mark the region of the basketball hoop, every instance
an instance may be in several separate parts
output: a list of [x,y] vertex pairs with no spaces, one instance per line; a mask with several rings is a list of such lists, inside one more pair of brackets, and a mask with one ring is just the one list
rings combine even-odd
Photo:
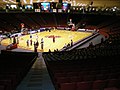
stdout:
[[21,23],[21,28],[24,28],[24,23]]
[[55,27],[52,28],[55,30]]
[[70,22],[72,22],[72,19],[70,19]]

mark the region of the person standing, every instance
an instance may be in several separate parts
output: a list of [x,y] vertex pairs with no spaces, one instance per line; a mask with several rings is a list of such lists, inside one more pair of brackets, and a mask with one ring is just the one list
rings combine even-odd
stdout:
[[53,43],[55,43],[55,36],[53,34]]
[[36,33],[36,41],[38,41],[38,35]]
[[37,49],[38,47],[34,41],[34,52],[37,52]]
[[17,35],[17,44],[19,44],[19,37]]
[[30,38],[32,39],[32,34],[30,34]]
[[28,48],[29,46],[29,40],[26,41]]
[[30,41],[30,45],[32,46],[32,38]]
[[41,49],[43,49],[43,44],[44,42],[42,37],[41,42]]
[[41,42],[42,44],[44,42],[42,37]]
[[9,40],[10,38],[10,43],[12,43],[12,39],[11,34],[10,32],[8,35]]
[[10,35],[10,43],[12,43],[12,37]]
[[71,46],[73,46],[73,40],[71,38]]
[[102,36],[101,41],[102,44],[104,40]]
[[0,44],[1,46],[2,37],[0,35]]
[[43,51],[43,43],[41,43],[41,48]]
[[51,29],[49,29],[49,32],[51,32]]
[[14,35],[13,40],[13,44],[17,43],[16,42],[16,39]]
[[36,44],[38,48],[39,45],[39,42],[37,40]]
[[66,42],[63,48],[67,48]]

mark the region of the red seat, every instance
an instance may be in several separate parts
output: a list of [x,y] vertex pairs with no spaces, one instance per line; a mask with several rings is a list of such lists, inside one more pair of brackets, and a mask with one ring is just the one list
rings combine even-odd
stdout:
[[78,72],[70,72],[68,73],[67,74],[68,77],[74,76],[78,76]]
[[0,90],[5,90],[5,85],[0,85]]
[[115,87],[112,87],[108,88],[104,88],[104,90],[119,90],[119,89]]
[[110,75],[109,73],[108,79],[114,79],[118,78],[118,75],[115,73],[111,73]]
[[106,81],[104,80],[97,80],[93,82],[92,86],[92,90],[103,90],[106,86]]
[[70,82],[81,82],[82,81],[82,77],[79,77],[75,76],[77,77],[74,76],[72,77],[70,77]]
[[97,76],[96,74],[96,80],[106,80],[107,79],[107,75],[102,74],[98,74]]
[[88,81],[84,82],[78,82],[76,83],[77,87],[76,86],[77,89],[75,90],[91,90],[92,82]]
[[14,74],[9,74],[11,73],[7,74],[0,75],[0,79],[2,80],[6,79],[4,80],[11,80],[12,84],[12,86],[18,85],[17,84],[17,76]]
[[[13,90],[13,88],[11,84],[12,84],[12,81],[10,80],[0,80],[0,85],[4,85],[5,86],[5,90]],[[3,87],[2,86],[2,88],[3,88]]]
[[66,77],[58,77],[56,78],[57,84],[63,83],[67,83],[70,82],[70,78]]
[[65,77],[66,75],[66,73],[55,73],[54,75],[55,79],[57,77]]
[[58,90],[76,90],[76,83],[61,83],[60,85],[60,89]]
[[107,85],[108,89],[110,87],[117,87],[118,86],[117,79],[109,79],[106,81],[108,81]]
[[83,77],[83,81],[94,81],[95,77],[94,75],[84,75]]

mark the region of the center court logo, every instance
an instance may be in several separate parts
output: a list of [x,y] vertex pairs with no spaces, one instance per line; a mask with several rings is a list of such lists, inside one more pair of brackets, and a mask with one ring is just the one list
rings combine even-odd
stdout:
[[53,37],[57,38],[61,38],[61,36],[50,35],[48,36],[44,36],[47,38],[53,38]]

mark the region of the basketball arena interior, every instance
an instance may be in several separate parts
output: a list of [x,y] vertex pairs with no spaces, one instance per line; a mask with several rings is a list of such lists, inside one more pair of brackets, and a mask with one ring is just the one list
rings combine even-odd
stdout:
[[0,90],[120,90],[120,36],[120,0],[58,0],[11,0],[0,0]]

